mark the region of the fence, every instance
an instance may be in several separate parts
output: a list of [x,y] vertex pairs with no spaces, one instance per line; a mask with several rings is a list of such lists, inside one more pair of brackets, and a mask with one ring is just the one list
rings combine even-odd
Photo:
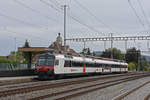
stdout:
[[0,63],[0,77],[12,77],[21,76],[25,76],[36,75],[34,68],[35,70],[35,64],[32,64],[32,69],[28,69],[28,68],[27,64],[20,64],[6,63]]
[[[4,71],[13,70],[21,70],[28,69],[28,65],[26,64],[19,64],[5,63],[0,63],[0,71]],[[32,64],[31,70],[32,69],[36,68],[35,67],[35,64]]]

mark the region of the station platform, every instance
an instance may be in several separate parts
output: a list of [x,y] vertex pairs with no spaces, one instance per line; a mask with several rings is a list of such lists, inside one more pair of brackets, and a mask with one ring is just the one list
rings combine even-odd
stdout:
[[0,77],[0,86],[14,84],[23,83],[27,82],[31,82],[36,80],[37,76],[18,76],[16,77]]
[[18,76],[16,77],[0,77],[0,81],[7,81],[16,80],[29,79],[33,79],[38,77],[36,76]]

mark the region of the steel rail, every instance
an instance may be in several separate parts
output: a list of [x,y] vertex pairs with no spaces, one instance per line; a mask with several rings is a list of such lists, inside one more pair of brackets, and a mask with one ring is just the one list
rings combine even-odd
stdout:
[[150,93],[143,99],[146,100],[150,100]]
[[54,83],[46,84],[46,85],[44,84],[35,86],[23,87],[15,89],[10,90],[0,91],[0,97],[4,97],[18,94],[29,93],[34,91],[38,91],[51,88],[57,88],[66,86],[71,85],[79,84],[89,82],[93,82],[98,80],[102,80],[111,78],[124,76],[133,75],[138,75],[136,74],[141,75],[144,73],[128,73],[130,74],[125,74],[110,76],[102,77],[104,78],[98,77],[90,79],[86,79],[76,80],[64,82]]
[[146,85],[150,83],[150,81],[148,81],[138,86],[137,87],[130,90],[125,93],[122,94],[118,96],[111,100],[122,100],[123,99],[134,92]]
[[[68,96],[64,96],[53,100],[64,100],[75,97],[75,96],[79,96],[87,93],[90,92],[100,89],[101,89],[115,85],[125,82],[134,80],[145,77],[150,75],[150,74],[146,74],[142,75],[130,76],[129,77],[122,79],[120,79],[109,81],[104,82],[91,85],[79,87],[71,89],[58,92],[52,93],[42,96],[36,97],[29,100],[39,100],[41,99],[53,97],[57,95],[58,97],[58,95],[62,95],[64,94],[78,91],[82,89],[92,88],[93,89],[84,90],[80,92],[75,93],[67,95]],[[95,87],[98,86],[100,87]]]

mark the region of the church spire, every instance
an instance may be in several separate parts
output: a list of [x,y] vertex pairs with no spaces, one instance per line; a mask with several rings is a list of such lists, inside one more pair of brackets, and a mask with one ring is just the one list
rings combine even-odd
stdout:
[[56,39],[56,42],[62,45],[62,38],[60,33],[58,33],[58,35]]

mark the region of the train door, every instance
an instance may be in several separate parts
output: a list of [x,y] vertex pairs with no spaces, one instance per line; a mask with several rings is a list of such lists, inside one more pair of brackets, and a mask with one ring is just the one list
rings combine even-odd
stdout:
[[64,60],[62,59],[56,58],[55,64],[54,68],[55,74],[60,74],[64,73],[64,69],[63,71],[64,67],[63,64],[64,66]]

